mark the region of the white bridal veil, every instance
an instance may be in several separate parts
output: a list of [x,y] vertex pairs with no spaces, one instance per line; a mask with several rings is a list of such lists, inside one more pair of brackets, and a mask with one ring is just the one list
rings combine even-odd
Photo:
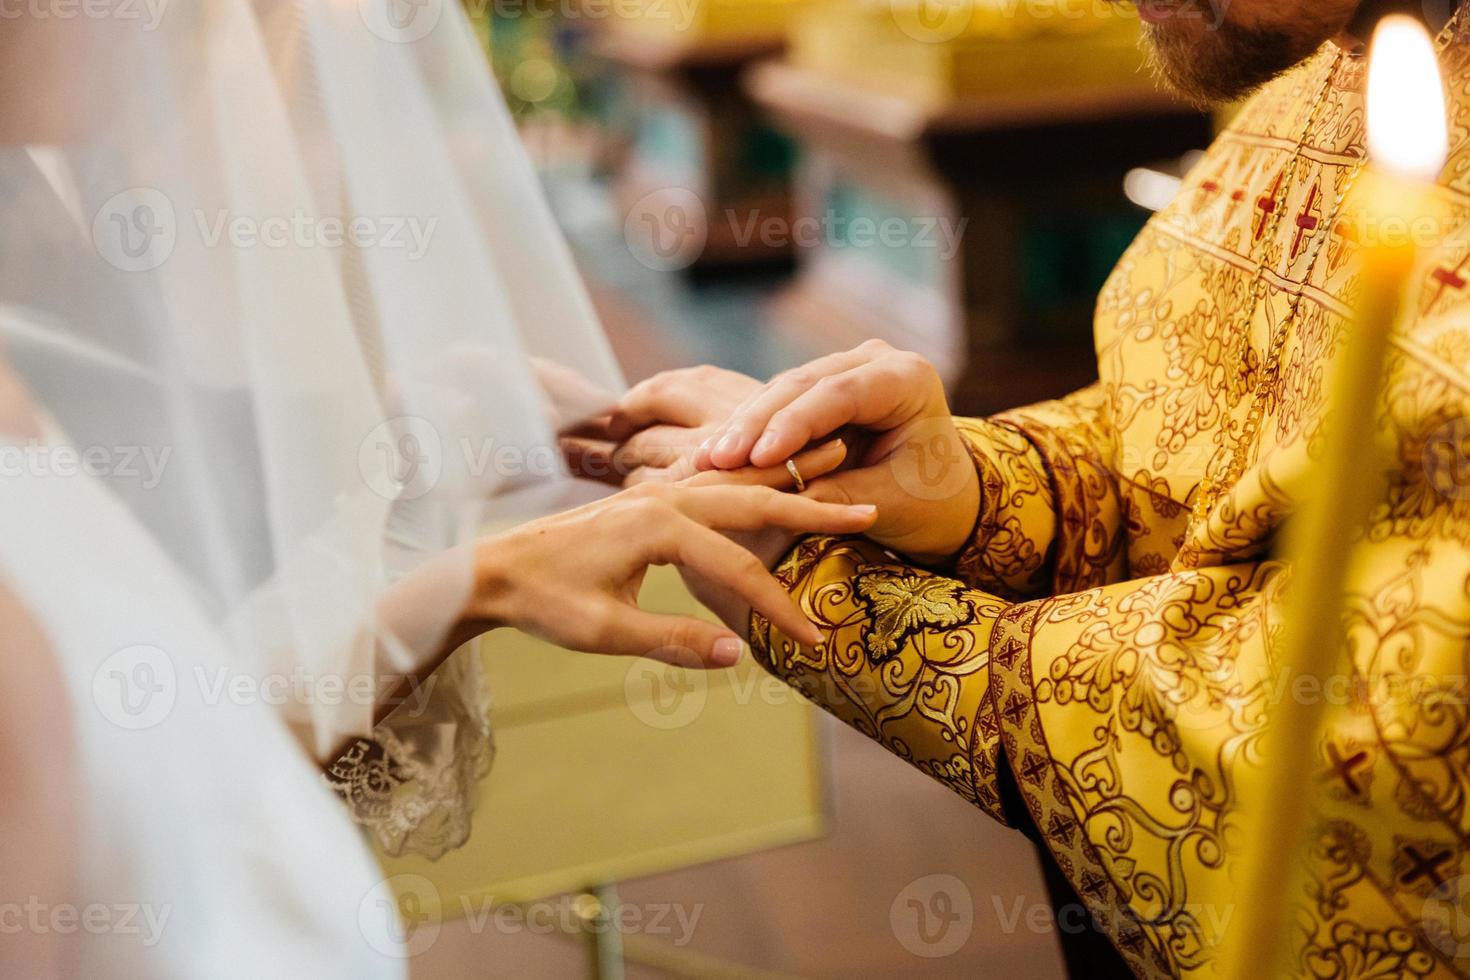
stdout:
[[[169,869],[251,832],[248,816],[208,834],[189,830],[187,808],[277,813],[265,830],[294,830],[234,844],[330,878],[329,857],[361,861],[360,846],[311,838],[340,832],[301,759],[289,759],[269,720],[284,715],[321,751],[372,728],[372,686],[439,644],[470,588],[466,544],[479,528],[553,506],[564,478],[553,435],[616,398],[622,381],[462,11],[453,0],[163,0],[154,3],[34,4],[0,23],[0,203],[0,363],[28,391],[41,431],[14,430],[0,445],[0,575],[48,633],[71,687],[84,799],[93,794],[91,820],[143,848],[135,862],[112,862],[111,875],[142,874],[167,893]],[[404,765],[442,765],[469,739],[483,741],[475,693],[440,684],[441,703],[398,732]],[[194,938],[211,954],[207,975],[226,976],[231,945],[244,955],[239,975],[263,976],[261,955],[223,930]],[[333,887],[304,872],[250,887],[330,899]],[[148,725],[128,724],[149,711],[159,690],[174,708]],[[222,892],[252,864],[219,862]],[[116,828],[132,819],[153,828],[132,838]]]

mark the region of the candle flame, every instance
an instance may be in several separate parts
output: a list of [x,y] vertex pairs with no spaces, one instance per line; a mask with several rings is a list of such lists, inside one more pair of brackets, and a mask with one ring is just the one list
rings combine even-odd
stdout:
[[1436,179],[1448,156],[1448,138],[1443,85],[1432,41],[1423,24],[1407,15],[1397,14],[1383,18],[1374,35],[1367,87],[1368,154],[1375,164],[1392,173],[1427,180]]

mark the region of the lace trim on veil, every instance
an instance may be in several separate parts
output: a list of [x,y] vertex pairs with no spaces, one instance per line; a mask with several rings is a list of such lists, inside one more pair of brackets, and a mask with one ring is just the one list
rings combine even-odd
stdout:
[[374,729],[371,738],[357,738],[323,771],[326,782],[345,803],[352,818],[369,830],[379,850],[394,857],[410,852],[435,860],[464,844],[470,833],[478,783],[489,772],[495,753],[489,698],[475,644],[459,650],[431,676],[430,681]]

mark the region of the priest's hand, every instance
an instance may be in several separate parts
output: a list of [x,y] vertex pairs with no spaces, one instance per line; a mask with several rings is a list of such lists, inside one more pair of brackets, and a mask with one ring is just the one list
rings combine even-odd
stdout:
[[664,372],[633,387],[610,414],[563,436],[562,447],[571,468],[578,475],[619,486],[676,482],[695,475],[694,451],[720,424],[724,423],[746,398],[761,389],[761,382],[739,373],[706,365]]
[[702,471],[776,467],[813,442],[840,430],[851,447],[848,468],[824,478],[807,480],[806,495],[823,501],[877,504],[878,520],[867,536],[924,564],[947,561],[967,543],[977,518],[980,498],[978,474],[955,425],[939,375],[925,359],[875,340],[847,352],[831,355],[782,374],[752,394],[695,450],[694,465]]

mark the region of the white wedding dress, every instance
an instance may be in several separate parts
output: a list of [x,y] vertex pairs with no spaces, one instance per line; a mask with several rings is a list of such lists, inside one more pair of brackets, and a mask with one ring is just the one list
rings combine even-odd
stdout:
[[199,609],[187,580],[117,499],[88,476],[37,475],[20,468],[0,481],[0,576],[42,629],[64,680],[70,703],[55,707],[74,744],[80,807],[73,906],[105,906],[110,926],[102,932],[79,929],[66,940],[78,945],[80,977],[148,980],[298,977],[368,980],[402,975],[400,927],[370,852],[271,704],[228,690],[235,665],[218,630]]
[[[88,978],[371,977],[400,974],[403,931],[354,819],[386,850],[438,857],[467,836],[475,784],[491,756],[486,698],[472,659],[452,663],[420,716],[375,725],[371,703],[253,694],[272,678],[391,680],[440,644],[470,591],[469,543],[487,524],[511,522],[554,504],[564,488],[555,431],[605,407],[623,387],[620,374],[461,7],[451,0],[190,0],[149,24],[126,18],[12,18],[0,33],[0,200],[0,363],[77,452],[168,454],[155,482],[106,466],[90,477],[50,460],[0,478],[0,576],[46,633],[67,683],[84,823],[75,852],[85,902],[133,904],[162,924],[153,943],[132,932],[79,933]],[[388,760],[379,770],[338,773],[338,802],[293,731],[321,757],[348,738],[372,738]],[[383,598],[426,569],[439,585],[399,622]],[[500,467],[503,452],[553,465]]]

